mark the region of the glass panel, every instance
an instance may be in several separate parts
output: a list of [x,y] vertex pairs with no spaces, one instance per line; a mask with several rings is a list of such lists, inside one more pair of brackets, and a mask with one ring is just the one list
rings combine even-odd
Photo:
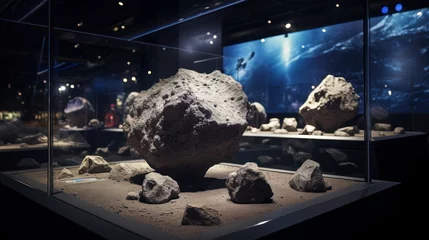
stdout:
[[[2,75],[0,101],[0,171],[8,176],[12,177],[41,190],[46,191],[47,183],[46,179],[47,171],[47,121],[48,117],[47,108],[47,78],[40,73],[46,68],[47,58],[47,27],[33,25],[19,20],[30,11],[31,6],[23,3],[19,5],[13,3],[9,5],[4,5],[0,15],[0,56],[0,75]],[[47,10],[39,9],[37,13],[47,19]]]

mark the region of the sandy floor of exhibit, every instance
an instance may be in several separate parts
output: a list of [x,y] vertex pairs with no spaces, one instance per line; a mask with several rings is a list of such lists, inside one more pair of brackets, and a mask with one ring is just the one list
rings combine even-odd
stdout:
[[[229,196],[224,184],[229,173],[235,171],[239,168],[220,164],[210,168],[205,178],[212,178],[208,190],[192,192],[182,191],[179,198],[164,204],[148,204],[137,201],[125,200],[127,193],[131,191],[137,192],[141,191],[141,186],[127,182],[108,180],[108,173],[96,174],[77,174],[77,168],[69,168],[76,178],[99,178],[104,180],[91,182],[75,183],[55,180],[55,187],[79,199],[120,215],[152,226],[171,235],[182,238],[195,237],[204,232],[213,230],[219,227],[228,225],[235,222],[263,215],[269,212],[296,204],[332,192],[339,191],[358,184],[358,182],[343,179],[325,178],[332,186],[332,190],[325,193],[310,193],[298,192],[290,188],[288,182],[292,175],[287,173],[263,171],[274,192],[273,203],[261,204],[235,204],[229,200]],[[222,224],[218,226],[181,226],[181,220],[187,204],[202,204],[220,211]],[[46,184],[46,171],[41,172],[30,172],[17,174]],[[55,178],[60,173],[61,169],[55,169]]]

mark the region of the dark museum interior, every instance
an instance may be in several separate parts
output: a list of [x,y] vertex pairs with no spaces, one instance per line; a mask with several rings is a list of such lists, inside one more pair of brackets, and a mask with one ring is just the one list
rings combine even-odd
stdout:
[[429,157],[429,2],[417,0],[402,1],[394,0],[189,0],[164,1],[108,0],[103,1],[29,0],[0,0],[0,185],[1,239],[18,239],[28,236],[40,238],[60,237],[94,239],[269,239],[326,237],[335,239],[360,238],[417,237],[424,231],[420,217],[424,207],[424,163]]

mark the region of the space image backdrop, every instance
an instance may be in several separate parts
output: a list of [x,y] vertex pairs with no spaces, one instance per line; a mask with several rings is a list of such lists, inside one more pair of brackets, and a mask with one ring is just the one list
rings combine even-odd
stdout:
[[[363,72],[363,25],[362,20],[351,22],[277,36],[267,38],[224,47],[224,72],[232,76],[241,83],[251,102],[257,101],[264,105],[268,113],[296,113],[298,109],[305,101],[311,91],[329,74],[344,78],[353,84],[356,91],[361,97],[360,112],[363,112],[364,87]],[[371,26],[370,72],[372,104],[382,107],[392,113],[429,113],[429,8],[399,13],[373,18],[370,22]]]

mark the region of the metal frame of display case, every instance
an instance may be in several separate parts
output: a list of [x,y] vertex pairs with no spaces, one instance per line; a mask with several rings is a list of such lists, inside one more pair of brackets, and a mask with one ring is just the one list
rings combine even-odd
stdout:
[[[48,0],[49,11],[48,22],[48,103],[48,178],[46,193],[42,190],[46,186],[30,179],[18,178],[13,177],[13,173],[5,174],[0,174],[0,181],[5,185],[15,190],[25,196],[30,196],[33,201],[80,225],[93,231],[103,237],[117,239],[121,238],[132,239],[148,238],[153,239],[170,239],[173,238],[147,224],[142,224],[107,211],[75,198],[54,188],[54,144],[53,140],[54,112],[54,62],[55,56],[54,25],[53,21],[54,13],[53,0]],[[371,128],[367,127],[364,132],[365,152],[366,162],[365,181],[353,187],[333,193],[327,194],[291,207],[284,208],[254,219],[244,221],[225,226],[197,237],[199,239],[239,239],[243,238],[254,239],[262,237],[345,205],[369,196],[398,184],[393,182],[373,181],[370,168],[371,164]],[[364,70],[365,102],[364,113],[366,126],[371,126],[370,100],[369,59],[369,5],[368,0],[363,0],[364,14],[363,22],[364,36]],[[277,170],[289,173],[291,171]],[[272,169],[265,169],[271,171]]]

